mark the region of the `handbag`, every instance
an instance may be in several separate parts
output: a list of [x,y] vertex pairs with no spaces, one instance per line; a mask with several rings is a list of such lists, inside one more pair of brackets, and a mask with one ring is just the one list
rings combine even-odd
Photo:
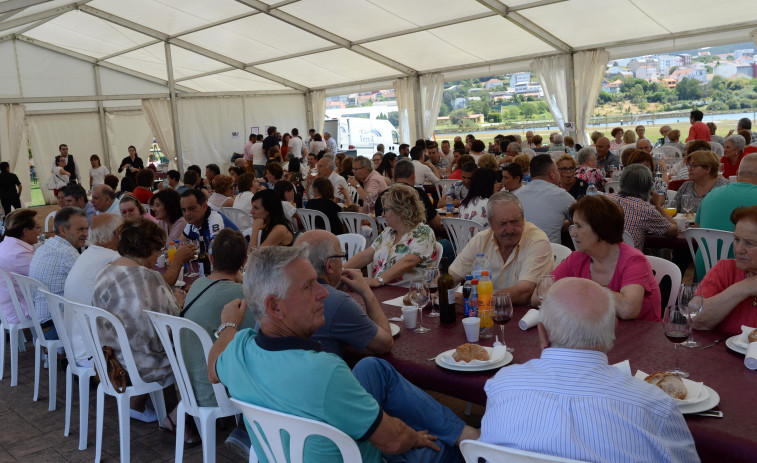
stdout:
[[55,181],[55,177],[49,177],[45,184],[45,188],[49,190],[53,190],[57,188],[57,182]]
[[[110,381],[117,393],[124,393],[130,381],[129,375],[117,359],[111,346],[103,346],[102,348],[107,368],[107,374]],[[101,380],[97,371],[95,371],[97,380],[101,382]]]

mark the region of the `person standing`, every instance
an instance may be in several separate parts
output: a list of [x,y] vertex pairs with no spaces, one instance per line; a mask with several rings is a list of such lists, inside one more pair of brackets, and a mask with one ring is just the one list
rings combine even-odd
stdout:
[[62,167],[70,174],[69,181],[70,184],[81,183],[81,178],[78,166],[75,162],[73,155],[68,153],[68,146],[65,144],[60,144],[59,147],[59,154],[65,157],[66,161],[65,167]]
[[129,155],[122,160],[120,165],[118,169],[118,173],[120,173],[126,169],[125,176],[130,177],[135,177],[138,171],[145,168],[143,160],[139,157],[137,153],[136,149],[133,145],[128,147],[128,151]]
[[23,187],[17,176],[13,173],[10,172],[10,167],[8,162],[0,162],[0,203],[2,206],[5,216],[11,212],[11,207],[17,209],[21,209],[20,197]]

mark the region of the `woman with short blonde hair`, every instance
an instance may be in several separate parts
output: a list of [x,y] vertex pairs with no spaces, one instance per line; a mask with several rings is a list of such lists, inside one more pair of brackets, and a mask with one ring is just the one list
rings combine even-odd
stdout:
[[690,195],[693,201],[690,204],[692,208],[689,212],[695,213],[702,201],[710,191],[721,186],[728,184],[727,180],[719,175],[718,171],[720,164],[718,157],[714,152],[707,150],[699,150],[693,152],[686,157],[685,162],[687,166],[689,175],[689,180],[683,183],[678,190],[674,199],[678,212],[687,212],[682,208],[684,195]]

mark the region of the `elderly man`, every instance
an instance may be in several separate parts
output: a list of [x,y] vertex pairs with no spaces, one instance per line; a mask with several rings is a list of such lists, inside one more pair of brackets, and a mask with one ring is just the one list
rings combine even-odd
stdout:
[[687,138],[686,137],[686,142],[693,140],[698,139],[709,141],[711,140],[710,135],[710,131],[706,124],[702,122],[704,114],[699,110],[693,110],[690,114],[690,122],[691,126],[689,130],[689,134]]
[[597,162],[598,166],[604,169],[610,166],[620,166],[620,160],[618,156],[609,152],[610,144],[610,140],[606,137],[602,136],[595,142],[595,148],[597,152]]
[[324,132],[323,137],[324,142],[326,151],[332,154],[336,155],[338,150],[336,141],[329,132]]
[[522,146],[528,148],[533,148],[536,146],[533,139],[534,135],[533,131],[527,131],[526,134],[526,139],[524,144],[522,141]]
[[[47,240],[35,253],[29,268],[29,276],[45,284],[51,293],[63,296],[65,281],[72,267],[80,255],[80,249],[85,246],[88,235],[88,226],[85,212],[81,209],[73,207],[65,207],[57,211],[54,220],[55,236]],[[46,338],[51,340],[58,339],[58,335],[50,314],[46,299],[41,293],[37,292],[34,299],[34,303],[37,309],[37,314]]]
[[559,183],[560,177],[558,167],[549,154],[541,154],[534,157],[530,162],[531,182],[513,192],[520,200],[525,210],[525,219],[538,227],[546,233],[552,243],[561,244],[561,231],[569,225],[571,217],[568,209],[576,201],[565,189],[561,188]]
[[643,125],[639,125],[635,127],[635,132],[639,140],[645,138],[645,128]]
[[[364,462],[381,462],[383,454],[403,454],[403,461],[461,461],[455,445],[465,438],[477,438],[478,431],[467,426],[449,410],[403,378],[385,361],[372,357],[361,360],[351,373],[345,362],[337,356],[322,351],[319,343],[309,339],[325,322],[324,301],[329,294],[317,280],[318,276],[308,260],[308,246],[262,248],[251,255],[244,282],[246,300],[260,324],[260,331],[247,330],[237,331],[247,305],[242,301],[234,301],[224,308],[216,342],[211,350],[208,361],[208,375],[212,381],[220,380],[228,389],[231,396],[240,400],[286,413],[323,421],[341,430],[355,440]],[[333,444],[307,441],[305,445],[305,462],[337,461],[339,452]],[[253,438],[253,448],[260,459],[264,454],[258,440]]]
[[382,143],[376,145],[376,150],[378,153],[385,154],[385,148],[384,144],[380,144]]
[[419,146],[414,146],[410,151],[410,156],[415,169],[415,177],[419,185],[425,184],[426,182],[431,183],[437,182],[439,179],[439,172],[432,162],[428,161],[424,161],[424,149]]
[[91,222],[92,218],[97,212],[93,204],[88,201],[86,189],[79,184],[73,184],[64,188],[64,199],[66,206],[78,207],[86,211],[88,223]]
[[538,331],[542,349],[541,358],[503,368],[486,383],[487,403],[483,420],[480,441],[549,455],[585,461],[636,462],[641,461],[700,462],[691,434],[675,401],[658,387],[627,375],[608,363],[607,354],[614,345],[616,320],[613,299],[607,290],[589,279],[566,278],[555,283],[544,300],[539,315]]
[[517,156],[523,152],[523,147],[520,143],[512,143],[508,144],[506,149],[504,158],[499,162],[502,163],[511,162]]
[[367,193],[377,195],[387,189],[387,186],[383,176],[373,169],[372,162],[367,158],[363,156],[358,156],[353,159],[353,168],[354,178],[349,179],[348,184],[356,188],[360,198],[364,200]]
[[474,162],[469,162],[460,167],[461,171],[461,181],[457,182],[450,187],[447,196],[440,201],[440,204],[445,205],[450,199],[453,203],[454,207],[458,207],[460,203],[467,195],[470,188],[470,184],[474,173],[478,168]]
[[653,149],[653,146],[650,140],[646,138],[641,138],[637,140],[636,144],[636,148],[646,153],[651,154]]
[[91,201],[97,214],[108,213],[116,214],[120,215],[119,203],[121,202],[116,197],[114,190],[106,185],[102,184],[95,186],[92,190],[92,196]]
[[190,189],[181,194],[180,205],[182,214],[187,224],[183,233],[182,241],[195,240],[199,240],[201,247],[205,250],[209,250],[212,239],[224,228],[239,229],[227,217],[220,213],[213,210],[208,206],[205,195],[199,189]]
[[669,141],[668,138],[668,133],[672,128],[668,125],[663,125],[659,130],[659,131],[662,136],[662,137],[658,139],[655,145],[655,147],[659,147],[663,145]]
[[[326,230],[310,230],[296,239],[295,246],[307,242],[309,251],[309,261],[318,274],[318,282],[328,291],[328,296],[324,301],[324,314],[326,321],[309,339],[321,342],[324,352],[329,352],[342,356],[345,344],[357,350],[366,350],[373,354],[381,354],[389,352],[393,346],[393,339],[387,318],[372,290],[358,270],[343,270],[342,261],[343,252],[339,241],[336,236]],[[348,294],[337,289],[343,287],[361,297],[365,306],[365,310]]]
[[[420,187],[413,187],[416,185],[415,168],[413,164],[407,160],[399,160],[395,165],[393,169],[393,183],[402,183],[415,188],[419,195],[420,200],[423,202],[426,214],[426,223],[437,233],[442,233],[444,229],[438,212],[429,199],[425,191]],[[375,207],[375,213],[377,217],[383,215],[383,207],[381,199],[384,192],[381,192],[376,200]]]
[[[750,141],[746,144],[749,144],[757,142],[757,132],[751,131],[752,123],[750,119],[745,117],[746,118],[742,118],[738,121],[736,131],[737,133],[743,130],[750,131]],[[730,136],[734,131],[731,130],[728,135]]]
[[[332,184],[334,188],[334,197],[340,202],[346,202],[346,196],[349,192],[347,181],[335,171],[335,159],[333,155],[327,154],[317,161],[316,166],[318,174],[318,177],[328,179]],[[306,181],[308,194],[311,199],[313,197],[312,184],[316,177],[309,175]]]
[[563,144],[564,140],[562,134],[556,133],[551,136],[552,141],[552,145],[549,147],[549,151],[561,151],[566,153],[570,153],[570,148]]
[[455,259],[450,268],[450,274],[456,282],[462,281],[466,275],[471,273],[477,254],[483,253],[489,264],[495,292],[508,292],[514,304],[529,304],[531,296],[540,277],[549,275],[553,268],[553,255],[549,241],[545,233],[533,224],[525,220],[523,207],[518,197],[510,193],[501,191],[490,196],[487,206],[489,229],[477,233]]

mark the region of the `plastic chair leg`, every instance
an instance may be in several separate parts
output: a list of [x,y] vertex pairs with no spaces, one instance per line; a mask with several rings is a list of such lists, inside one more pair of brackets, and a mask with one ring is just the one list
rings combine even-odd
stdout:
[[203,459],[204,463],[215,463],[216,449],[216,422],[215,418],[212,414],[208,414],[201,417],[201,421],[200,432],[202,441],[203,453]]
[[18,380],[18,363],[19,341],[19,333],[11,329],[10,344],[11,370],[11,387],[17,386]]
[[[2,333],[2,338],[0,344],[0,380],[2,380],[4,376],[5,352],[5,334],[7,330],[5,326],[0,326],[0,333]],[[12,340],[14,335],[9,331],[10,338],[11,342],[11,347],[13,344]]]
[[17,330],[19,343],[18,346],[18,351],[21,352],[26,352],[26,348],[25,344],[27,341],[26,337],[23,331],[24,330]]
[[104,392],[102,386],[98,385],[97,389],[96,420],[96,448],[95,463],[99,463],[101,459],[102,447],[103,424],[104,418]]
[[118,407],[119,428],[120,450],[120,459],[121,463],[128,463],[130,459],[130,395],[126,393],[119,394],[116,398]]
[[161,426],[167,415],[166,410],[163,389],[149,393],[158,419],[159,426]]
[[66,379],[65,402],[65,417],[64,432],[64,436],[68,436],[70,431],[71,412],[72,406],[72,402],[73,390],[72,392],[73,375],[70,364],[66,369]]
[[57,364],[58,366],[57,357],[57,347],[52,346],[48,349],[53,353],[48,355],[48,362],[49,366],[48,370],[49,380],[49,411],[55,411],[57,404]]
[[182,463],[183,458],[185,431],[186,415],[183,402],[179,402],[177,409],[176,430],[175,459],[175,463]]
[[40,379],[40,371],[42,363],[42,354],[40,340],[36,340],[35,345],[35,366],[34,385],[33,402],[38,400],[39,387]]
[[88,419],[90,392],[90,377],[93,375],[79,375],[79,408],[80,420],[79,418],[80,431],[79,450],[84,450],[87,448],[88,432]]

